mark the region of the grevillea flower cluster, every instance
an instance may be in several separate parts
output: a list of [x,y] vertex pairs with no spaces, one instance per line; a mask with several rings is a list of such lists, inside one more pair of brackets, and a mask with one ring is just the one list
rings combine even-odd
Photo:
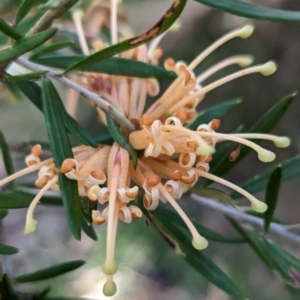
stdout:
[[[219,39],[199,55],[189,64],[169,58],[164,61],[165,68],[176,73],[177,77],[165,92],[146,110],[145,107],[147,96],[155,96],[159,94],[159,82],[154,78],[149,79],[89,73],[84,74],[85,85],[119,110],[135,127],[135,131],[127,132],[125,128],[120,128],[134,149],[139,151],[138,163],[135,167],[127,150],[115,143],[111,145],[100,145],[96,148],[82,145],[73,148],[73,158],[66,158],[59,171],[55,167],[52,158],[41,161],[42,150],[40,145],[35,145],[26,160],[28,167],[0,181],[0,186],[34,171],[39,171],[35,184],[40,190],[29,207],[26,220],[25,233],[31,233],[35,228],[36,222],[33,218],[34,208],[48,189],[59,191],[58,172],[65,174],[69,179],[77,181],[79,195],[99,203],[101,208],[92,211],[93,223],[99,225],[107,223],[106,254],[103,271],[108,277],[103,289],[104,295],[113,295],[117,291],[113,276],[119,267],[114,257],[118,221],[129,223],[142,217],[142,211],[133,203],[139,193],[143,193],[143,205],[148,210],[155,210],[161,202],[170,204],[182,218],[191,234],[193,246],[200,251],[208,246],[207,240],[199,234],[193,224],[178,203],[184,193],[194,186],[199,177],[206,178],[235,190],[249,200],[254,211],[262,213],[266,211],[267,205],[236,185],[210,173],[209,166],[218,143],[225,141],[230,141],[250,147],[257,152],[258,159],[265,163],[275,160],[275,154],[252,142],[251,139],[271,140],[277,147],[287,147],[290,143],[289,138],[265,134],[244,133],[226,134],[219,132],[221,121],[215,118],[207,124],[199,124],[197,130],[191,130],[186,126],[198,116],[196,109],[210,91],[228,82],[245,75],[256,73],[268,76],[275,72],[276,66],[273,61],[250,67],[254,59],[248,55],[237,55],[227,58],[213,66],[198,76],[194,70],[205,58],[223,44],[234,38],[248,38],[254,29],[251,24],[230,32]],[[143,45],[121,54],[123,57],[156,65],[164,52],[157,46],[162,37],[158,37],[147,46]],[[205,80],[220,70],[235,63],[244,69],[206,85]],[[117,29],[117,1],[111,1],[111,28],[112,44],[116,43],[123,38]],[[84,52],[90,51],[80,31],[81,26],[80,18],[75,17],[82,47]],[[99,119],[106,125],[105,113],[98,107]],[[97,40],[94,44],[96,50],[106,47],[104,42]]]

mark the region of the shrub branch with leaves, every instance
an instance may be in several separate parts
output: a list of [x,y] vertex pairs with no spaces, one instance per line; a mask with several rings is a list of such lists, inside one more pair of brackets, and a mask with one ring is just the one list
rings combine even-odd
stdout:
[[[25,160],[28,167],[15,173],[9,148],[1,132],[0,143],[7,175],[0,183],[6,189],[0,195],[1,218],[7,217],[8,209],[28,207],[24,234],[35,231],[37,223],[33,216],[35,207],[40,203],[63,204],[70,229],[75,239],[80,240],[82,229],[91,239],[98,240],[93,226],[107,223],[106,258],[102,266],[106,279],[102,292],[107,296],[113,296],[117,290],[113,277],[118,268],[115,255],[118,221],[129,223],[144,218],[153,226],[182,258],[208,280],[234,297],[241,299],[245,297],[224,272],[199,250],[209,247],[209,240],[225,243],[248,243],[269,267],[277,271],[288,285],[296,285],[291,268],[300,271],[300,262],[266,237],[245,224],[256,225],[299,243],[300,237],[283,225],[273,222],[280,182],[298,174],[295,164],[300,158],[295,157],[249,180],[240,187],[221,178],[253,149],[261,162],[272,162],[276,154],[258,145],[261,140],[272,141],[277,147],[284,148],[290,145],[290,138],[269,134],[293,101],[295,94],[291,94],[280,101],[261,117],[248,133],[242,133],[239,128],[232,134],[219,133],[221,118],[241,101],[234,100],[220,104],[198,114],[196,109],[210,91],[234,79],[255,73],[270,77],[276,70],[276,64],[272,61],[252,67],[253,58],[247,55],[236,55],[227,58],[198,75],[193,71],[206,57],[229,40],[236,38],[246,39],[253,33],[254,27],[249,25],[230,31],[201,53],[189,64],[169,58],[159,65],[163,52],[158,44],[165,34],[177,27],[176,21],[186,5],[186,0],[175,0],[156,24],[143,34],[134,37],[120,19],[117,0],[105,1],[87,1],[83,4],[75,0],[52,1],[37,7],[38,1],[23,0],[18,8],[12,25],[2,17],[0,21],[2,47],[0,53],[2,80],[19,98],[21,92],[44,114],[52,157],[41,160],[44,146],[34,144]],[[242,238],[230,238],[208,229],[188,217],[180,205],[188,196],[199,204],[224,213]],[[75,116],[77,99],[72,97],[67,100],[66,107],[52,80],[60,83],[87,99],[97,111],[99,119],[108,129],[110,136],[97,139],[78,123]],[[199,2],[247,17],[277,21],[298,21],[298,13],[280,11],[259,7],[239,1],[207,1]],[[22,295],[16,294],[13,287],[15,283],[31,282],[53,277],[80,267],[84,261],[71,261],[32,273],[10,278],[4,274],[0,288],[3,299],[21,299]],[[35,186],[39,189],[34,197],[12,181],[38,170]],[[206,79],[230,65],[238,65],[243,69],[205,85]],[[158,79],[173,80],[167,89],[146,109],[147,96],[157,96],[160,91]],[[247,197],[255,214],[251,216],[249,207],[240,210],[234,198]],[[70,32],[67,39],[61,37],[64,22],[73,22],[76,34]],[[5,255],[17,253],[19,249],[0,243],[0,254]],[[209,186],[213,181],[234,190],[230,195]],[[266,189],[265,201],[258,200],[253,194]],[[46,291],[30,299],[47,299]],[[69,137],[76,138],[78,144],[72,148]],[[49,189],[56,191],[55,197],[47,195]],[[94,28],[95,33],[88,37],[88,28]],[[164,203],[169,203],[172,210],[165,207]],[[232,205],[223,205],[223,200]]]

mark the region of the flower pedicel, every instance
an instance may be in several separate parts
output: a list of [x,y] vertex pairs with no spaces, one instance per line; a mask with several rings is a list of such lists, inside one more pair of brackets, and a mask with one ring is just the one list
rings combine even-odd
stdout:
[[[137,150],[144,150],[143,155],[139,156],[137,167],[134,167],[127,150],[115,143],[111,145],[99,145],[97,149],[83,145],[73,148],[74,158],[65,159],[59,171],[55,167],[52,158],[41,161],[42,148],[38,145],[34,146],[31,154],[25,159],[28,167],[0,181],[0,186],[34,171],[39,171],[35,184],[40,190],[28,209],[26,220],[25,233],[33,232],[37,224],[33,217],[34,208],[48,189],[59,191],[58,172],[64,173],[68,178],[77,181],[79,194],[106,206],[102,211],[93,209],[92,216],[93,223],[99,225],[107,222],[106,259],[102,267],[107,279],[103,289],[105,296],[115,295],[116,287],[113,276],[117,271],[118,265],[114,258],[118,220],[129,223],[142,217],[141,209],[131,203],[138,195],[139,191],[144,192],[143,201],[144,207],[149,210],[153,210],[159,205],[159,201],[169,202],[182,218],[191,233],[193,246],[200,251],[208,246],[208,241],[199,234],[193,224],[177,202],[187,190],[195,184],[200,176],[224,185],[238,192],[250,201],[252,209],[261,213],[266,211],[267,205],[236,185],[209,173],[209,166],[217,143],[227,140],[248,146],[257,152],[260,161],[269,162],[275,160],[275,154],[250,141],[252,139],[272,140],[277,147],[287,147],[290,143],[289,138],[265,134],[225,134],[216,132],[220,126],[220,120],[214,119],[208,124],[200,124],[195,132],[183,126],[196,118],[196,107],[204,98],[205,94],[221,85],[239,77],[253,73],[260,73],[267,77],[276,71],[276,63],[270,62],[252,67],[247,67],[254,61],[250,55],[240,55],[229,57],[197,76],[193,70],[212,52],[226,42],[236,37],[247,38],[253,33],[253,25],[246,25],[223,36],[198,56],[188,65],[183,62],[176,62],[170,58],[165,60],[164,65],[167,70],[174,71],[178,76],[158,100],[145,112],[145,106],[147,95],[153,96],[159,94],[159,83],[154,79],[146,79],[86,73],[86,83],[90,89],[97,93],[104,99],[119,109],[134,125],[136,130],[130,133],[121,128],[127,136],[132,147]],[[143,45],[121,54],[123,57],[156,64],[162,55],[162,50],[158,47],[159,37],[148,46]],[[213,74],[233,63],[246,68],[204,86],[204,81]],[[112,1],[112,39],[115,44],[118,40],[116,13],[116,1]],[[106,124],[104,112],[97,108],[101,120]],[[105,46],[100,40],[95,43],[97,48]]]

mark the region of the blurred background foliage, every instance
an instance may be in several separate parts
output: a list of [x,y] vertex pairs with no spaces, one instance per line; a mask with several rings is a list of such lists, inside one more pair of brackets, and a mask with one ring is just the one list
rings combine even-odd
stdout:
[[[300,90],[299,38],[300,24],[251,21],[256,27],[255,33],[247,40],[236,39],[223,46],[207,58],[199,69],[203,70],[214,63],[228,56],[241,53],[254,55],[257,64],[272,59],[278,63],[278,71],[272,76],[265,78],[256,74],[245,77],[225,85],[208,94],[200,109],[206,108],[226,100],[241,97],[244,101],[222,119],[222,132],[230,132],[242,123],[247,129],[275,103],[288,94]],[[23,250],[17,254],[6,258],[4,262],[7,273],[15,276],[54,264],[60,261],[86,258],[87,262],[82,268],[68,275],[51,280],[52,289],[50,295],[83,296],[92,299],[107,299],[100,297],[104,276],[99,265],[103,264],[106,226],[96,228],[99,240],[97,244],[85,236],[79,245],[71,236],[61,207],[42,206],[37,208],[36,215],[40,221],[35,234],[23,236],[25,210],[13,210],[4,221],[5,242]],[[226,300],[230,297],[206,281],[175,254],[154,229],[149,229],[143,219],[129,227],[121,223],[118,233],[116,259],[121,262],[120,271],[116,277],[119,293],[113,299],[151,300],[156,299],[172,300],[193,299]],[[247,244],[222,244],[211,242],[205,253],[227,273],[248,298],[260,300],[269,299],[300,299],[300,293],[287,287],[277,274],[267,268]],[[222,12],[202,5],[190,0],[180,19],[182,26],[179,32],[168,34],[160,44],[164,50],[164,58],[171,57],[189,62],[202,50],[229,30],[249,22],[249,20]],[[16,149],[20,149],[19,154],[14,154],[15,168],[19,170],[23,165],[22,142],[34,139],[46,141],[46,130],[43,116],[29,101],[23,101],[19,96],[17,100],[7,91],[3,91],[0,101],[0,127],[4,132],[9,143]],[[166,0],[124,0],[122,8],[129,23],[138,34],[151,27],[171,2]],[[280,135],[289,135],[293,141],[292,146],[282,151],[273,150],[278,154],[275,164],[300,153],[299,117],[300,106],[298,95],[293,104],[273,132]],[[282,184],[278,201],[277,212],[283,222],[299,223],[299,177]],[[187,200],[183,205],[184,210],[191,216],[199,220],[208,227],[222,233],[234,236],[234,232],[223,215]],[[270,167],[258,161],[255,155],[252,153],[227,174],[226,178],[238,184]],[[78,121],[96,135],[101,129],[92,108],[83,101],[79,106]],[[300,11],[300,3],[296,0],[259,0],[251,2],[283,9]],[[7,20],[14,17],[13,2],[17,5],[19,1],[3,0],[0,4],[0,10]],[[300,259],[299,246],[291,244],[285,240],[273,237]],[[22,285],[22,291],[33,291],[33,285]],[[50,281],[44,281],[39,284],[40,290],[48,286]],[[162,82],[162,90],[167,86],[168,82]],[[223,74],[228,74],[230,70],[226,70]],[[63,92],[62,87],[57,87]]]

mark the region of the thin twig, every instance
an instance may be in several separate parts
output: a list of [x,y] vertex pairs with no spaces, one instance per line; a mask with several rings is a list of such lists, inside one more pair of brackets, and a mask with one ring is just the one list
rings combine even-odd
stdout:
[[30,30],[27,34],[27,36],[37,33],[46,29],[50,27],[51,26],[53,21],[59,17],[71,7],[79,1],[80,0],[62,0],[60,4],[55,8],[48,10],[39,20]]
[[43,71],[47,70],[48,71],[44,76],[52,78],[68,86],[76,91],[81,95],[95,103],[98,106],[109,114],[114,118],[115,118],[118,123],[126,128],[129,133],[135,130],[135,129],[131,122],[119,111],[109,103],[100,97],[96,94],[86,89],[65,77],[59,73],[56,72],[49,68],[31,62],[23,57],[19,57],[17,60],[18,63],[27,68],[33,71]]
[[[220,212],[232,218],[240,221],[249,223],[260,227],[264,227],[264,220],[254,216],[245,213],[235,209],[229,206],[213,200],[199,196],[195,194],[190,194],[191,198],[200,204]],[[294,242],[300,243],[300,235],[291,232],[283,225],[275,223],[270,223],[269,231],[289,239]]]

